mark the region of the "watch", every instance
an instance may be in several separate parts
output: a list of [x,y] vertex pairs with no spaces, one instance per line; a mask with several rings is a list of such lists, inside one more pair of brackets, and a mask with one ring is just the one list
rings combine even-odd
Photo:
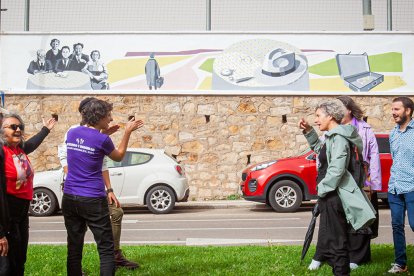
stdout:
[[114,192],[112,188],[110,188],[106,190],[107,195],[109,193],[113,193]]

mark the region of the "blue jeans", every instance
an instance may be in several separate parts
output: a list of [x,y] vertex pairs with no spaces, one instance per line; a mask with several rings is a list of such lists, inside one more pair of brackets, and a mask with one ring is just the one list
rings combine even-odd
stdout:
[[67,262],[67,272],[68,276],[78,276],[82,275],[82,269],[81,265],[84,240],[85,233],[88,226],[92,232],[97,245],[100,261],[100,276],[110,276],[115,275],[114,244],[107,200],[106,197],[95,198],[64,194],[62,201],[62,211],[67,231],[67,245],[68,249]]
[[404,231],[405,223],[405,215],[407,210],[408,221],[413,232],[414,230],[414,192],[411,192],[403,194],[396,194],[388,193],[388,199],[391,212],[392,225],[395,256],[395,263],[405,267],[407,263],[406,249],[405,230]]

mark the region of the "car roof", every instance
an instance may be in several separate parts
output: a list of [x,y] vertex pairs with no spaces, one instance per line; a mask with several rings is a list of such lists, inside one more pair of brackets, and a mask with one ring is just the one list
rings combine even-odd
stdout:
[[143,148],[128,148],[127,151],[134,152],[139,152],[151,154],[158,154],[162,153],[161,154],[165,152],[165,150],[163,149],[159,149]]

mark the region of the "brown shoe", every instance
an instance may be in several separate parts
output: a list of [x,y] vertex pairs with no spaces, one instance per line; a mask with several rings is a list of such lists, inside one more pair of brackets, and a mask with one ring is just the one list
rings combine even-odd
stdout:
[[119,249],[120,250],[115,250],[115,264],[116,268],[120,267],[124,267],[131,270],[135,269],[139,267],[139,264],[128,260],[124,257],[121,250]]

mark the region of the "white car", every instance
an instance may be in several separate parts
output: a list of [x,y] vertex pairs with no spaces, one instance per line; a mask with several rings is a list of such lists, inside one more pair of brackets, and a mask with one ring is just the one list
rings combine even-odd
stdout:
[[[183,169],[173,158],[166,154],[164,150],[156,149],[128,148],[127,152],[124,158],[121,162],[116,162],[108,159],[108,166],[112,187],[118,199],[122,205],[146,205],[150,211],[156,214],[162,214],[169,213],[174,207],[176,202],[188,201],[189,191],[188,182]],[[63,168],[60,169],[35,173],[34,182],[34,190],[33,199],[30,205],[29,211],[31,215],[38,216],[48,216],[54,213],[61,208],[62,196]]]

